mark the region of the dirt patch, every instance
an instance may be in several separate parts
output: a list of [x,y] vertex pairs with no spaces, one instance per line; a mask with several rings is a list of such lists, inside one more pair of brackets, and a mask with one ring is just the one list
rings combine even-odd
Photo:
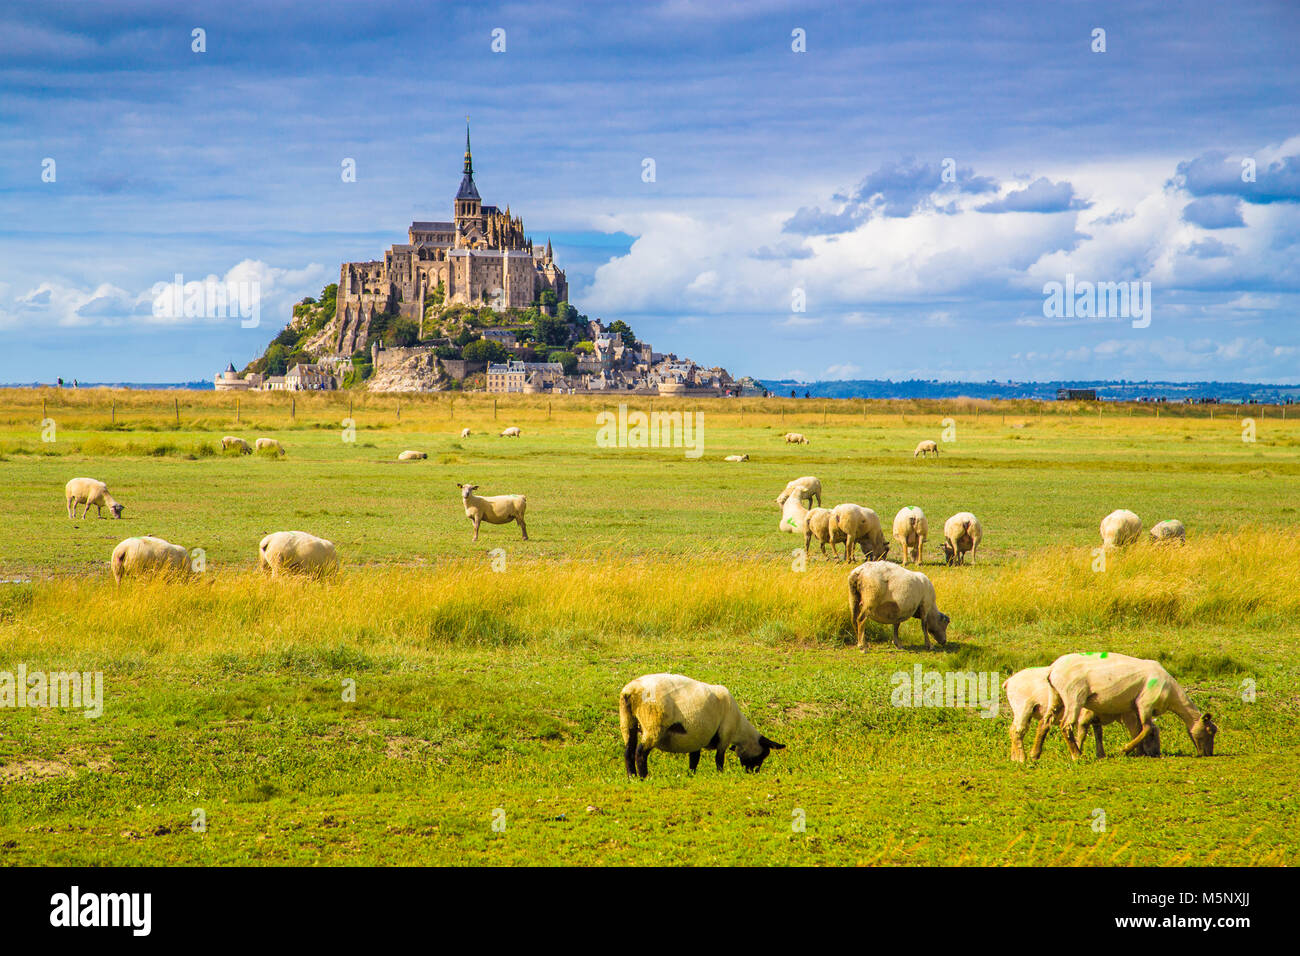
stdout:
[[77,755],[70,754],[51,760],[36,758],[13,761],[0,765],[0,787],[15,782],[23,782],[47,779],[72,777],[85,770],[94,771],[106,769],[112,765],[112,759],[108,757],[87,761],[80,760]]

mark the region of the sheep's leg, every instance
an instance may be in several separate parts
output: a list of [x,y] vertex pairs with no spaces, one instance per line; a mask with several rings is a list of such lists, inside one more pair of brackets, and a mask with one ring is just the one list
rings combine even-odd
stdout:
[[75,517],[74,512],[74,504],[73,506],[74,499],[69,498],[65,503],[68,513],[68,517],[71,519]]
[[649,748],[643,745],[638,745],[635,756],[636,772],[641,779],[645,779],[648,775],[648,756]]
[[638,740],[639,728],[636,723],[632,721],[624,753],[626,774],[630,777],[636,776],[637,771],[636,758],[638,747]]
[[1105,755],[1102,726],[1099,720],[1094,720],[1090,726],[1095,735],[1095,751],[1097,759],[1103,759]]
[[1011,740],[1011,751],[1010,760],[1017,762],[1025,762],[1025,753],[1023,747],[1023,737],[1026,732],[1030,715],[1026,710],[1015,714],[1010,732]]
[[1043,746],[1047,735],[1050,729],[1050,716],[1040,716],[1040,720],[1035,737],[1031,752],[1031,757],[1035,762],[1040,758]]
[[479,530],[481,519],[477,515],[471,518],[473,526],[473,541],[476,542],[479,537]]
[[701,751],[697,750],[689,753],[689,769],[692,773],[696,771],[698,765],[701,757]]
[[86,503],[86,506],[82,515],[83,519],[87,517],[89,509],[92,503],[88,500]]
[[720,746],[716,749],[715,758],[716,769],[720,772],[724,770],[725,756],[725,747]]
[[902,646],[899,640],[899,632],[900,624],[896,622],[893,626],[893,642],[895,647],[902,650]]
[[515,518],[522,532],[522,539],[526,541],[528,537],[524,520],[522,516]]
[[1122,748],[1121,752],[1127,755],[1141,744],[1149,735],[1153,728],[1153,724],[1149,722],[1144,722],[1141,732]]

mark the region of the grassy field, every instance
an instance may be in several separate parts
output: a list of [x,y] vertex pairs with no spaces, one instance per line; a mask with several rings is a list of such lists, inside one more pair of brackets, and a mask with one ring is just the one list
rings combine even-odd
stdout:
[[[595,416],[617,402],[486,396],[256,395],[228,394],[0,391],[0,671],[103,671],[104,716],[91,720],[72,709],[0,708],[0,863],[217,863],[1282,864],[1296,862],[1294,781],[1300,769],[1300,591],[1296,591],[1300,423],[1276,409],[1136,408],[954,402],[686,401],[652,407],[703,412],[704,450],[597,448]],[[892,706],[893,675],[914,669],[1009,673],[1073,650],[1109,650],[1160,659],[1221,728],[1214,758],[1199,760],[1176,717],[1161,717],[1165,758],[1071,761],[1055,735],[1037,767],[1007,761],[1009,713]],[[773,499],[790,477],[820,477],[828,505],[850,500],[875,509],[887,526],[902,505],[922,506],[933,527],[926,569],[952,622],[946,650],[926,653],[911,622],[899,652],[881,627],[864,655],[852,647],[844,566],[816,554],[800,572]],[[654,754],[645,783],[623,776],[616,693],[631,676],[670,670],[728,685],[760,731],[789,745],[751,776],[733,758],[720,776],[707,758],[692,778],[683,758]],[[304,529],[336,541],[344,568],[332,581],[268,581],[255,573],[256,542],[269,530]],[[148,532],[205,552],[206,570],[191,580],[112,583],[106,560],[118,539]],[[1186,548],[1132,547],[1094,570],[1098,521],[1116,507],[1188,524]],[[528,495],[529,542],[513,526],[487,527],[475,545],[454,483]],[[986,528],[978,566],[948,569],[937,563],[942,520],[957,510],[974,510]],[[123,521],[67,518],[61,487],[78,475],[103,478],[126,509]],[[222,435],[279,437],[285,458],[220,455]],[[917,440],[943,437],[938,461],[911,458]],[[428,461],[397,463],[404,448],[428,451]],[[811,446],[785,446],[786,430],[806,432]],[[519,441],[495,437],[508,424],[524,429]]]

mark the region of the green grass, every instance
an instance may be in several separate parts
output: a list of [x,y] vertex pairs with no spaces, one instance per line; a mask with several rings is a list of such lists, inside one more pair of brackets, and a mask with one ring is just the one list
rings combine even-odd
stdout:
[[[290,420],[282,398],[247,397],[237,426],[227,396],[183,396],[179,428],[169,401],[120,392],[113,424],[103,395],[50,395],[59,440],[41,442],[39,393],[0,392],[0,577],[33,580],[0,585],[0,670],[103,670],[104,717],[47,709],[0,709],[0,861],[6,864],[215,863],[1292,864],[1294,781],[1300,769],[1300,591],[1295,590],[1299,427],[1268,412],[1247,444],[1231,411],[1212,420],[1149,411],[1040,416],[1023,406],[924,406],[833,404],[770,402],[705,403],[705,455],[595,447],[597,402],[503,401],[493,420],[491,399],[403,400],[400,424],[391,398],[355,408],[356,441],[341,440],[348,397],[302,396]],[[1036,767],[1007,761],[1009,714],[890,706],[891,674],[913,668],[1009,673],[1073,650],[1111,650],[1159,659],[1221,727],[1214,758],[1199,759],[1175,717],[1161,718],[1166,758],[1070,761],[1057,734]],[[850,500],[877,510],[886,526],[903,504],[923,507],[933,527],[926,568],[953,623],[945,652],[921,652],[916,624],[904,625],[905,651],[895,651],[882,627],[862,655],[850,643],[844,566],[815,557],[798,574],[773,499],[790,477],[820,476],[828,505]],[[615,699],[630,677],[670,670],[729,685],[759,730],[790,745],[749,776],[732,757],[720,776],[707,755],[693,778],[683,758],[655,753],[647,782],[624,778]],[[335,540],[344,570],[331,581],[268,581],[254,573],[257,541],[267,532],[294,527]],[[148,532],[206,552],[208,569],[193,581],[111,581],[106,560],[119,539]],[[1138,546],[1091,570],[1101,516],[1118,506],[1188,524],[1186,548]],[[486,527],[473,545],[454,482],[528,495],[529,543],[512,526]],[[68,477],[101,477],[126,507],[125,520],[68,519],[60,495]],[[941,521],[960,509],[980,515],[986,538],[976,567],[938,566]],[[222,434],[279,437],[287,457],[221,455]],[[958,429],[936,462],[910,458],[919,438],[938,437],[947,416]],[[787,448],[780,434],[804,430],[814,444]],[[428,451],[428,461],[397,463],[404,448]],[[494,437],[508,423],[524,428],[520,441]],[[505,573],[490,570],[495,548],[505,549]],[[206,833],[189,828],[196,808],[206,812]]]

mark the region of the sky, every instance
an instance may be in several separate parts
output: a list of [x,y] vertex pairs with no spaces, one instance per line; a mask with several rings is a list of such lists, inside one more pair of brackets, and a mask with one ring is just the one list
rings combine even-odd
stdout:
[[[341,261],[379,259],[415,219],[450,219],[470,116],[477,185],[485,203],[511,207],[538,243],[550,238],[579,311],[625,322],[657,349],[762,378],[1004,380],[1106,379],[1300,381],[1300,2],[786,3],[769,0],[668,0],[656,3],[317,3],[0,3],[0,381],[194,381],[257,357],[289,318],[292,303],[337,280]],[[179,275],[185,283],[213,278],[259,289],[258,316],[157,314],[154,293]],[[1082,291],[1091,283],[1123,283],[1146,313],[1127,316],[1103,295],[1098,314],[1049,307],[1051,285]]]

